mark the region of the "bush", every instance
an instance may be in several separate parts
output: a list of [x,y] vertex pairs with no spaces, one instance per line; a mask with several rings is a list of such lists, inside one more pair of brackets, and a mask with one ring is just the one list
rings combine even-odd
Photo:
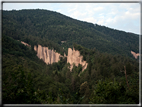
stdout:
[[125,84],[122,84],[118,82],[114,81],[115,82],[111,82],[107,80],[104,81],[100,80],[96,85],[94,91],[91,96],[90,101],[90,103],[101,104],[124,104],[137,103],[133,100],[132,95],[130,97],[130,93],[132,94],[130,90],[129,89],[129,94],[124,85]]

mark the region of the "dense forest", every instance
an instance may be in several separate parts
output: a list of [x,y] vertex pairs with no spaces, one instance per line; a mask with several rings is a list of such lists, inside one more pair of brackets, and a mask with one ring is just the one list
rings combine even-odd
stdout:
[[[2,19],[3,29],[3,33],[1,34],[7,35],[17,40],[21,40],[29,44],[32,44],[31,41],[35,44],[35,43],[50,47],[51,48],[56,48],[55,50],[59,52],[63,53],[63,50],[57,48],[59,46],[63,47],[67,55],[67,49],[72,46],[73,43],[75,43],[83,46],[84,47],[91,49],[95,48],[101,52],[104,52],[114,54],[114,55],[119,54],[126,56],[133,57],[130,52],[131,50],[137,53],[139,52],[139,36],[135,34],[129,33],[122,31],[117,30],[108,28],[109,27],[102,26],[95,24],[85,22],[74,19],[71,18],[56,12],[45,10],[35,9],[37,10],[23,10],[15,11],[17,10],[7,11],[2,11],[2,15],[3,21]],[[52,44],[52,46],[49,46],[49,40]],[[61,41],[65,41],[64,43]]]
[[[22,10],[18,11],[3,11],[2,18],[3,16],[2,43],[2,103],[5,104],[139,104],[139,65],[138,61],[133,58],[129,51],[133,50],[138,53],[138,35],[115,30],[105,27],[97,25],[95,27],[93,24],[76,20],[73,19],[55,12],[44,10]],[[77,68],[75,64],[71,72],[69,68],[70,64],[67,62],[67,57],[62,57],[59,62],[47,65],[40,59],[36,56],[36,52],[34,51],[33,46],[38,44],[52,48],[53,48],[63,55],[64,51],[67,55],[67,47],[75,48],[75,50],[79,50],[81,55],[83,56],[83,60],[87,61],[88,65],[86,69],[82,72],[82,67],[80,64]],[[31,47],[27,47],[16,40],[21,40],[31,45]],[[63,42],[60,41],[67,41]]]

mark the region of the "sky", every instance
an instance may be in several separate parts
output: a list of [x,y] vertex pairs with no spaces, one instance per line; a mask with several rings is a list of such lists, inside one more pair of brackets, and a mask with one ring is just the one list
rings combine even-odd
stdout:
[[102,3],[104,2],[98,3],[28,3],[18,3],[14,2],[16,3],[3,3],[3,10],[11,10],[32,9],[44,9],[58,12],[65,15],[73,18],[79,20],[88,22],[99,25],[104,26],[115,29],[133,33],[140,34],[140,28],[141,16],[140,11],[141,13],[141,7],[140,3],[120,3],[122,2],[116,3]]

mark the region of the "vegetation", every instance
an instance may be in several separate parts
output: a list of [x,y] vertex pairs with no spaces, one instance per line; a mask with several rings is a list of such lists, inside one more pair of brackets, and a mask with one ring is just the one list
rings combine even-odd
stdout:
[[[49,48],[53,48],[57,51],[63,54],[65,50],[66,55],[67,53],[67,48],[72,47],[73,43],[75,43],[87,48],[91,49],[95,48],[101,52],[105,52],[113,54],[118,54],[126,56],[133,58],[133,57],[130,52],[131,50],[137,53],[138,53],[139,47],[139,36],[135,34],[129,33],[108,28],[107,27],[81,21],[73,19],[59,13],[46,10],[41,10],[38,9],[34,10],[23,10],[15,11],[17,10],[8,11],[4,11],[2,12],[3,24],[3,35],[7,35],[17,40],[21,40],[29,44],[40,44],[43,46],[48,46]],[[67,41],[63,44],[62,41]],[[60,48],[58,47],[61,46]],[[64,51],[63,49],[64,46]]]
[[[99,25],[94,26],[93,24],[79,21],[70,18],[55,12],[37,9],[37,10],[4,11],[3,12],[3,25],[2,48],[2,103],[5,104],[139,104],[139,67],[138,61],[131,57],[132,55],[128,53],[131,49],[136,52],[138,48],[138,37],[134,34],[130,34],[128,38],[123,36],[128,33],[120,31],[123,37],[116,31],[102,26],[102,31]],[[74,66],[71,73],[69,69],[70,64],[67,62],[67,58],[61,58],[59,62],[47,65],[40,59],[36,56],[36,52],[33,50],[33,46],[38,44],[50,47],[63,54],[64,52],[67,54],[67,47],[73,47],[77,50],[79,50],[81,55],[83,55],[83,59],[88,63],[87,69],[82,72],[82,67],[80,64],[78,67]],[[16,40],[21,40],[31,45],[31,48],[26,46],[22,44]],[[116,38],[120,35],[120,39]],[[112,37],[113,33],[116,36]],[[125,46],[127,44],[131,47]],[[60,41],[67,41],[63,42]]]
[[[3,35],[2,40],[2,72],[2,87],[3,87],[2,91],[3,103],[12,104],[16,103],[17,104],[27,104],[25,103],[32,104],[30,103],[37,104],[47,104],[45,103],[54,104],[61,104],[59,103],[66,104],[70,103],[73,104],[92,104],[109,103],[107,104],[114,103],[127,103],[125,104],[131,103],[136,104],[134,103],[139,103],[139,91],[138,64],[137,62],[128,58],[118,56],[114,56],[110,54],[99,53],[97,50],[93,50],[85,49],[84,47],[80,48],[81,52],[85,53],[87,62],[89,63],[88,68],[78,76],[82,69],[81,66],[73,68],[72,72],[68,69],[69,65],[66,62],[66,58],[62,58],[59,62],[51,65],[47,65],[41,60],[37,58],[36,53],[29,48],[25,46],[18,41],[12,39],[12,38]],[[124,72],[119,72],[124,70],[123,65],[127,66],[126,67],[127,75],[128,79],[129,87],[127,86]],[[76,49],[82,46],[76,45]]]

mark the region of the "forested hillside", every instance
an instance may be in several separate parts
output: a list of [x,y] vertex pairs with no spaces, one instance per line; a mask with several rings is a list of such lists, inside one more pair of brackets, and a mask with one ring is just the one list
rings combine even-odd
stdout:
[[[40,10],[35,10],[4,11],[3,12],[2,47],[2,103],[5,104],[139,104],[139,65],[138,61],[133,58],[129,51],[134,50],[132,51],[138,52],[138,35],[128,33],[107,28],[102,26],[96,25],[89,23],[76,20],[55,12],[44,10]],[[65,51],[66,55],[68,47],[73,48],[79,51],[83,58],[88,64],[87,68],[82,73],[82,67],[80,64],[77,68],[74,64],[74,66],[71,73],[69,67],[71,65],[67,62],[67,57],[62,57],[58,63],[47,64],[36,56],[37,53],[34,51],[33,46],[38,44],[54,49],[63,55]],[[21,40],[31,45],[31,47],[26,46],[17,40]]]
[[[3,34],[11,37],[15,39],[19,39],[22,40],[27,43],[31,44],[31,40],[33,41],[32,42],[47,46],[48,41],[54,42],[54,44],[59,45],[65,49],[65,50],[67,54],[67,48],[72,47],[72,44],[75,43],[79,44],[87,48],[91,49],[95,48],[99,50],[101,52],[105,52],[113,54],[120,54],[126,56],[132,57],[131,53],[130,52],[131,50],[138,53],[139,41],[139,36],[135,34],[129,33],[127,33],[123,31],[119,31],[95,24],[85,22],[77,20],[71,18],[56,12],[45,10],[41,10],[37,9],[35,10],[24,10],[14,11],[16,10],[10,11],[4,11],[2,12],[3,22]],[[64,51],[60,49],[57,49],[58,52],[62,51],[63,52]],[[64,43],[61,41],[65,41]],[[53,46],[56,47],[58,46]]]
[[[24,103],[45,104],[49,103],[52,104],[61,104],[59,103],[68,104],[68,103],[75,104],[85,104],[92,103],[90,104],[111,103],[117,103],[115,104],[125,103],[127,104],[132,103],[134,104],[139,102],[139,90],[138,63],[127,58],[119,56],[113,56],[110,54],[103,54],[96,50],[90,50],[78,45],[74,45],[75,49],[80,50],[82,55],[86,56],[86,59],[89,64],[87,69],[78,77],[79,73],[83,70],[81,66],[73,68],[71,73],[69,69],[69,64],[66,63],[66,58],[58,62],[51,65],[47,65],[41,60],[37,58],[34,51],[20,43],[20,42],[6,36],[2,36],[2,47],[3,45],[2,52],[2,93],[3,103],[10,104],[10,103],[15,104],[15,103],[26,104]],[[128,85],[126,84],[126,80],[124,72],[124,66],[126,66]]]

